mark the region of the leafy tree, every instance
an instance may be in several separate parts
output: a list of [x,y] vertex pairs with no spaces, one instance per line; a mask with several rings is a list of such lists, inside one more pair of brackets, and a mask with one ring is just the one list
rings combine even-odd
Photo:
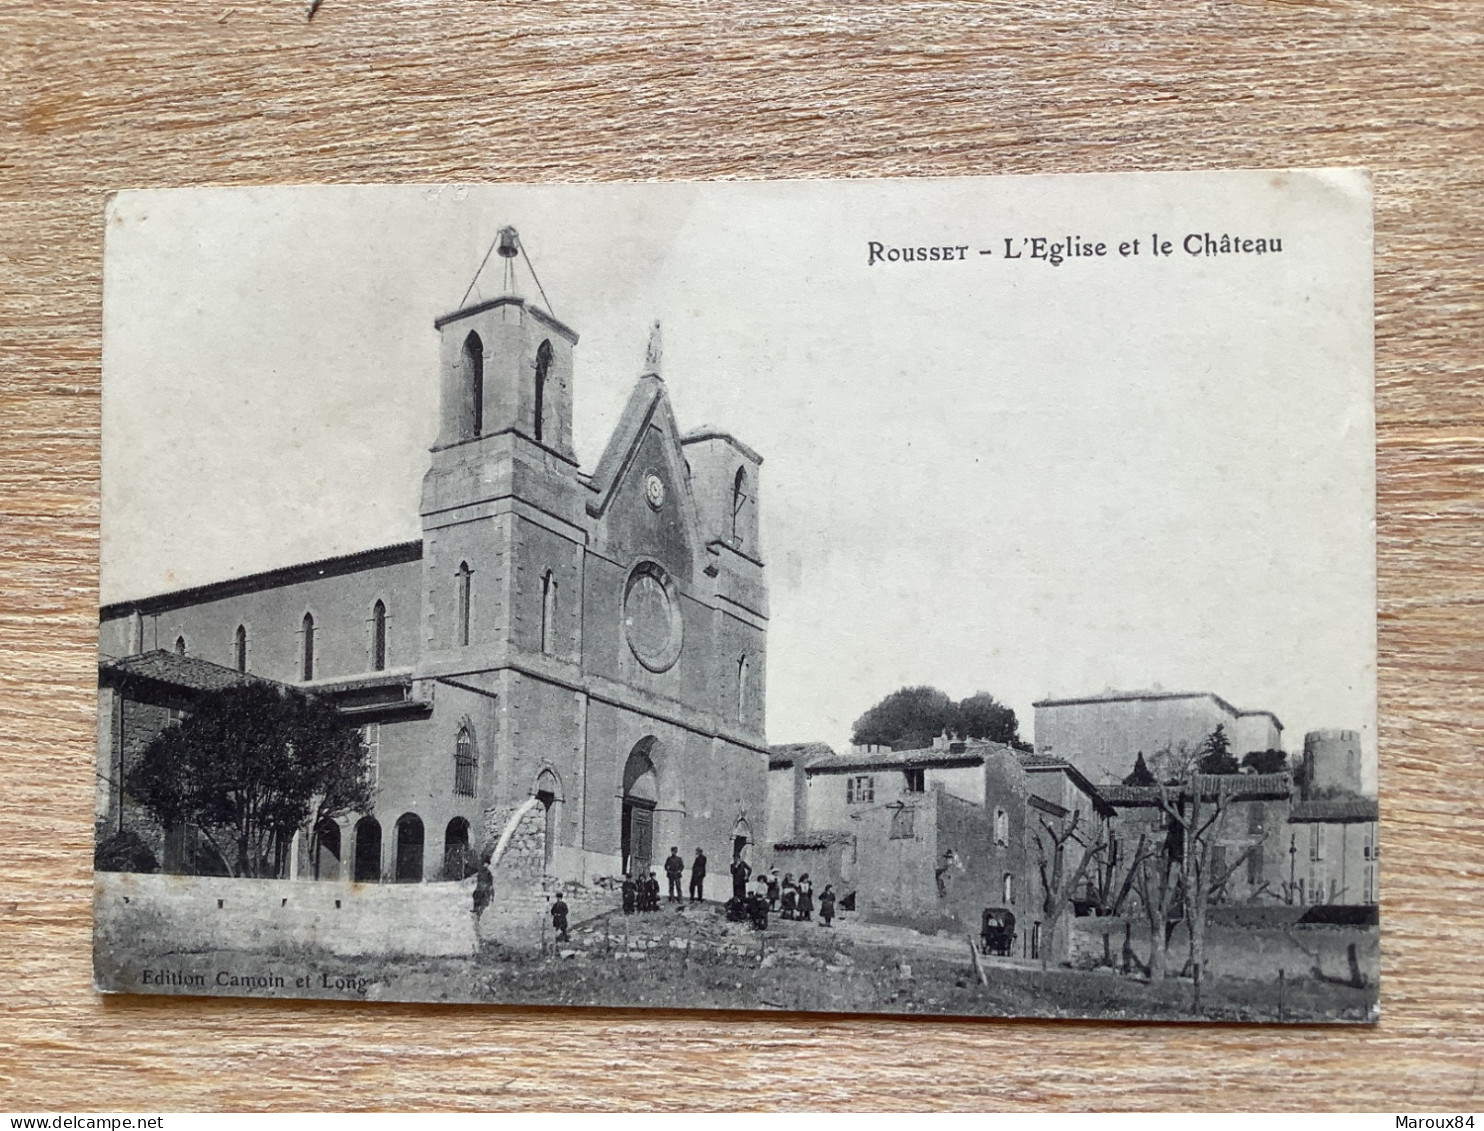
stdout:
[[101,872],[157,873],[159,866],[153,851],[137,832],[128,828],[117,831],[95,845],[95,870]]
[[1157,780],[1146,764],[1143,752],[1139,751],[1137,755],[1135,764],[1131,773],[1123,779],[1123,784],[1127,786],[1138,786],[1147,787],[1157,785]]
[[1271,749],[1263,751],[1255,751],[1247,753],[1242,760],[1242,766],[1251,768],[1255,774],[1273,774],[1286,772],[1288,768],[1287,755],[1285,751],[1278,749]]
[[1010,745],[1019,745],[1018,722],[1014,710],[998,701],[988,692],[980,691],[960,701],[956,706],[954,729],[962,738],[986,739]]
[[939,689],[928,686],[904,687],[888,695],[857,719],[852,730],[852,743],[866,745],[887,745],[897,750],[928,747],[934,738],[946,732],[962,738],[988,739],[1024,748],[1019,736],[1016,713],[987,692],[978,692],[956,703]]
[[207,694],[181,723],[156,735],[128,776],[125,787],[163,827],[190,826],[213,847],[236,876],[281,876],[295,830],[350,812],[369,812],[373,801],[369,771],[357,728],[346,723],[330,704],[294,689],[249,683]]
[[1230,749],[1230,741],[1225,731],[1224,724],[1218,724],[1203,742],[1198,752],[1196,769],[1199,774],[1214,775],[1237,774],[1241,768]]
[[891,693],[856,720],[852,732],[852,742],[857,744],[888,745],[895,749],[914,749],[929,746],[933,738],[953,727],[957,707],[946,694],[935,688],[924,686],[903,688]]

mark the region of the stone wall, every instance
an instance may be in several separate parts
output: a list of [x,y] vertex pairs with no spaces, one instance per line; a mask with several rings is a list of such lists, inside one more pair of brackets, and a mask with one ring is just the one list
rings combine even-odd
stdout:
[[473,880],[433,884],[360,884],[99,872],[95,877],[95,952],[99,956],[98,983],[105,986],[104,956],[111,956],[115,965],[132,955],[235,950],[274,954],[302,947],[344,956],[397,953],[431,956],[471,955],[477,947],[472,910]]

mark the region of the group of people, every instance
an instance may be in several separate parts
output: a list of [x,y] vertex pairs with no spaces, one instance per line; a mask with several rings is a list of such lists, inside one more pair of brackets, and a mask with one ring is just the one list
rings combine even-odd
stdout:
[[[728,904],[729,915],[739,921],[746,917],[757,930],[765,928],[768,915],[773,914],[788,920],[813,921],[815,906],[814,886],[807,873],[801,874],[797,882],[791,873],[784,873],[781,879],[777,869],[754,876],[751,867],[738,855],[732,862],[733,897]],[[822,926],[831,927],[836,913],[837,897],[831,884],[827,884],[819,897],[819,921]]]
[[[648,875],[625,873],[621,887],[623,914],[658,911],[660,907],[660,885],[656,872],[650,868]],[[668,882],[667,902],[680,904],[686,901],[681,892],[681,879],[685,871],[685,862],[673,845],[663,866]],[[698,847],[691,865],[691,877],[689,887],[689,902],[694,903],[703,900],[707,863],[707,859],[702,849]]]
[[[787,920],[813,921],[816,907],[813,882],[805,872],[796,881],[790,872],[780,876],[778,869],[755,873],[739,853],[731,862],[732,898],[725,904],[728,917],[738,921],[749,920],[755,929],[765,929],[770,913]],[[624,915],[660,910],[660,884],[654,868],[646,875],[625,873],[621,884],[622,908]],[[686,864],[673,845],[663,866],[668,882],[668,903],[683,903],[681,884]],[[708,858],[698,846],[690,868],[689,901],[695,904],[703,899]],[[832,885],[826,884],[818,899],[819,925],[831,928],[836,912],[837,898]],[[567,940],[569,908],[560,891],[549,910],[559,942]],[[491,883],[475,890],[476,915],[489,903]],[[480,869],[481,886],[489,874],[487,868]]]

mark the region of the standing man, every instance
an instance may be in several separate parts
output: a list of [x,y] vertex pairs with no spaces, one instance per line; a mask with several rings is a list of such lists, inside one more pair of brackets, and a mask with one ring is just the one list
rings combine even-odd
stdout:
[[730,868],[733,888],[733,899],[740,901],[745,901],[747,895],[746,886],[752,870],[739,853],[735,855]]
[[692,903],[703,900],[703,888],[707,866],[707,859],[700,847],[698,847],[691,868],[691,875],[689,885],[689,898]]
[[563,893],[558,892],[555,901],[552,905],[550,911],[557,942],[569,942],[568,925],[569,906],[564,902]]
[[683,858],[678,853],[678,847],[672,846],[670,856],[664,861],[664,869],[666,873],[668,883],[667,902],[682,902],[681,878],[685,869]]

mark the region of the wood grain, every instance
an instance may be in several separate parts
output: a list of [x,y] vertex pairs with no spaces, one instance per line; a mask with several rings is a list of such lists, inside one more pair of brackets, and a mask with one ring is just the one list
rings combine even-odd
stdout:
[[[523,4],[466,0],[327,0],[309,24],[301,0],[227,4],[35,0],[0,4],[0,646],[0,1105],[11,1109],[502,1108],[1480,1108],[1484,1073],[1484,582],[1478,566],[1484,546],[1484,5],[1464,0],[1044,0],[855,0],[848,4],[589,0]],[[102,207],[108,190],[129,186],[337,181],[442,181],[919,175],[1364,164],[1376,175],[1382,804],[1385,855],[1382,1022],[1373,1030],[937,1021],[102,998],[89,989]]]

